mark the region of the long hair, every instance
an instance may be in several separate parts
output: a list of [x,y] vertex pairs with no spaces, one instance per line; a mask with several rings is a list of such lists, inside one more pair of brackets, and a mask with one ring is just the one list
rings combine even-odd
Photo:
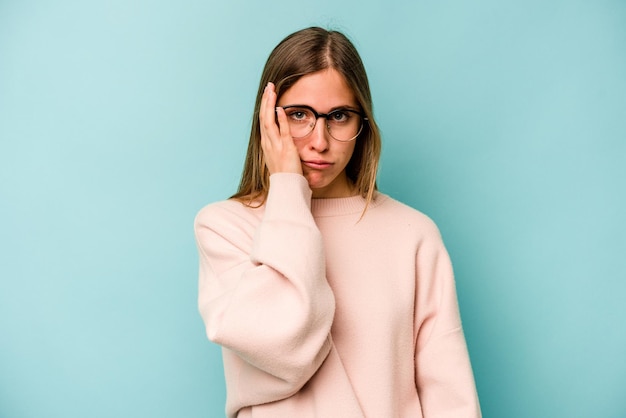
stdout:
[[353,154],[346,168],[346,174],[356,187],[357,192],[366,199],[367,205],[371,202],[376,187],[376,178],[381,149],[380,133],[374,119],[371,94],[365,68],[355,47],[345,35],[336,31],[330,31],[317,27],[312,27],[295,32],[283,39],[274,49],[268,58],[261,77],[255,104],[248,148],[238,192],[231,197],[250,205],[254,204],[263,205],[269,189],[269,172],[265,163],[262,149],[259,116],[260,105],[264,89],[268,82],[272,82],[276,85],[277,100],[303,76],[330,68],[334,69],[343,76],[352,91],[361,110],[368,120],[364,122],[363,129],[356,141]]

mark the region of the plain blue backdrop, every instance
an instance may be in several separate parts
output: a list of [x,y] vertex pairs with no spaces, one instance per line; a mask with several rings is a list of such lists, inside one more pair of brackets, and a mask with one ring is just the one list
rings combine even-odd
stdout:
[[274,45],[291,32],[312,24],[342,30],[355,41],[368,71],[384,145],[379,183],[381,190],[425,212],[438,223],[454,262],[461,310],[485,418],[626,418],[626,264],[626,2],[617,0],[557,1],[284,1],[0,0],[0,418],[223,417],[225,392],[219,348],[208,342],[196,308],[197,255],[191,227],[196,211],[235,192],[243,162],[255,93],[262,66]]

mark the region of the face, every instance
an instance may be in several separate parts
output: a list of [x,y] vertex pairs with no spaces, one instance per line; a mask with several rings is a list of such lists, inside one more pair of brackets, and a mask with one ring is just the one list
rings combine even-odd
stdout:
[[[346,174],[346,167],[352,156],[357,139],[349,142],[337,141],[331,137],[326,127],[326,122],[324,118],[319,118],[312,132],[304,138],[294,139],[301,160],[303,173],[313,191],[313,197],[319,198],[346,197],[354,195],[354,188]],[[333,69],[327,69],[301,77],[298,81],[285,92],[278,101],[278,106],[301,105],[308,105],[319,113],[328,113],[338,108],[345,108],[358,109],[357,103],[352,92],[342,75]]]

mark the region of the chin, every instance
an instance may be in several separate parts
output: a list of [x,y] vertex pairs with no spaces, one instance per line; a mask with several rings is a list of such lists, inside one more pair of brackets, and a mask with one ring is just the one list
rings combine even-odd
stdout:
[[314,192],[322,192],[326,189],[327,185],[313,184],[309,183],[309,185],[310,189]]
[[312,189],[316,189],[323,188],[329,185],[330,183],[329,181],[325,181],[325,179],[321,176],[317,175],[317,173],[310,173],[305,175],[305,179],[306,178],[310,188]]

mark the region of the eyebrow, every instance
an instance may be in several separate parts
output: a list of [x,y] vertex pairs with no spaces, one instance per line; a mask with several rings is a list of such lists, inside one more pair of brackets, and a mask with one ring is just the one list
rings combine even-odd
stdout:
[[285,105],[280,106],[283,107],[298,107],[309,108],[313,110],[318,113],[327,113],[325,114],[331,113],[338,110],[351,110],[359,112],[361,112],[361,111],[358,106],[346,105],[341,105],[333,107],[327,112],[320,112],[312,106],[304,104],[287,104]]

